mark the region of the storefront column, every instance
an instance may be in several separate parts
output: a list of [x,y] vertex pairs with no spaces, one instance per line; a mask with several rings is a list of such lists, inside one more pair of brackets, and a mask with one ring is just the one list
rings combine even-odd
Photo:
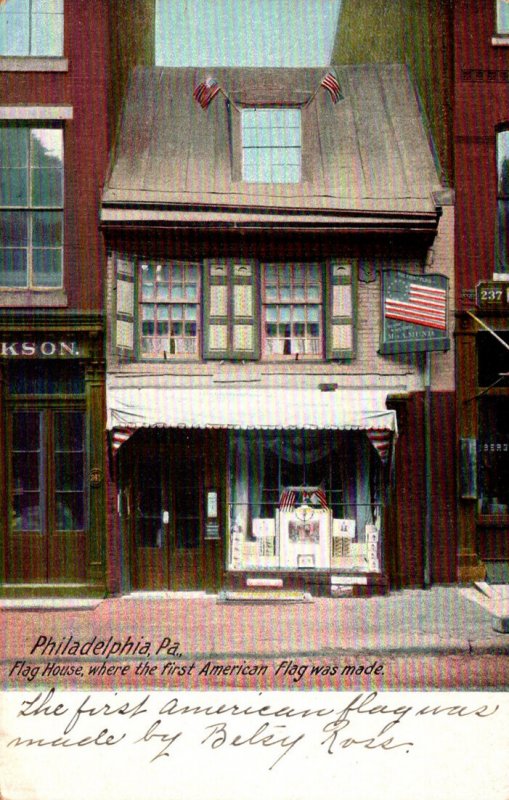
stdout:
[[105,504],[105,465],[104,430],[105,386],[105,364],[101,361],[90,361],[85,368],[85,388],[87,423],[88,478],[89,490],[89,548],[88,553],[87,578],[92,583],[105,585],[106,575],[105,553],[106,549]]
[[6,570],[5,566],[6,552],[6,535],[8,528],[8,516],[9,501],[8,494],[6,490],[7,484],[7,460],[8,456],[6,442],[6,414],[5,391],[5,365],[0,362],[0,485],[3,489],[0,494],[0,585],[4,583]]
[[[473,438],[477,443],[477,402],[475,398],[477,383],[476,377],[477,371],[476,344],[475,330],[472,330],[469,320],[461,319],[458,326],[459,330],[457,337],[458,360],[459,368],[457,384],[458,416],[458,425],[459,437],[464,439]],[[477,509],[477,499],[466,499],[459,496],[458,507],[458,580],[463,583],[484,580],[486,572],[484,564],[480,559],[477,550],[477,527],[476,523]]]

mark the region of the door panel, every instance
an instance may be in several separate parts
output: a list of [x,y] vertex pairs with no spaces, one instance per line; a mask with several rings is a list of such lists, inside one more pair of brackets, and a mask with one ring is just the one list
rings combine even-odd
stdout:
[[134,492],[134,515],[132,577],[132,588],[136,590],[145,589],[166,589],[168,580],[167,525],[163,522],[164,514],[164,478],[160,454],[148,456],[142,453],[138,459]]

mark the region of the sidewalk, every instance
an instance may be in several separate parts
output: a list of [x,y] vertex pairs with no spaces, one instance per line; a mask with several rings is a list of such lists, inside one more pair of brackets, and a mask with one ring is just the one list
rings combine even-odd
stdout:
[[107,599],[61,610],[53,609],[21,610],[17,607],[2,612],[2,660],[27,656],[37,637],[42,634],[57,640],[70,636],[81,641],[92,638],[124,640],[129,636],[135,640],[157,641],[165,637],[178,641],[183,658],[203,658],[307,656],[347,653],[410,655],[417,654],[509,654],[509,635],[493,630],[488,599],[479,593],[480,603],[472,602],[478,590],[453,587],[435,587],[429,590],[407,590],[369,599],[353,598],[330,599],[316,598],[311,603],[261,603],[223,604],[215,596],[207,595],[181,598],[178,594]]

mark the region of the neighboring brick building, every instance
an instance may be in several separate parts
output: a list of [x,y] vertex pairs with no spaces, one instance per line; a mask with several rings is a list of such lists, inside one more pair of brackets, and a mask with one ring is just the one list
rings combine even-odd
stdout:
[[[486,577],[493,581],[509,581],[509,383],[509,350],[502,342],[509,343],[508,163],[509,159],[509,4],[504,0],[458,0],[454,5],[454,39],[455,49],[454,128],[456,191],[456,241],[457,365],[458,427],[461,458],[459,510],[459,577],[463,582]],[[481,293],[475,287],[485,282],[495,282]]]
[[103,315],[103,245],[98,225],[98,199],[108,157],[107,118],[108,45],[107,4],[85,0],[58,0],[36,3],[7,0],[0,5],[0,473],[0,524],[2,553],[0,557],[0,594],[6,596],[67,595],[105,594],[106,574]]
[[[120,590],[294,587],[324,594],[385,591],[388,587],[454,580],[454,476],[441,460],[454,453],[454,355],[446,329],[452,328],[447,297],[453,289],[453,206],[438,174],[411,80],[401,65],[337,67],[343,99],[335,104],[322,84],[325,69],[180,69],[145,67],[133,71],[114,156],[103,194],[101,218],[109,253],[107,311],[107,421],[112,434],[120,522],[112,547],[112,587]],[[408,284],[444,299],[436,326],[391,320],[388,302],[403,302]],[[438,328],[437,352],[430,354],[430,392],[426,392],[424,340]],[[210,92],[210,104],[202,109],[192,95],[201,84],[201,96]],[[441,442],[441,450],[425,448],[430,440]]]

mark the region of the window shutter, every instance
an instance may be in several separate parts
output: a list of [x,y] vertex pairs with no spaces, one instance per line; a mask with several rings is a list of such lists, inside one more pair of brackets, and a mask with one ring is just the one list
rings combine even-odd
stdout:
[[328,360],[338,360],[351,359],[355,358],[356,340],[357,287],[357,263],[352,260],[335,260],[329,262],[327,266],[326,287],[326,355]]
[[227,359],[229,354],[229,265],[226,261],[205,261],[203,273],[203,320],[204,324],[203,337],[203,358],[208,359]]
[[254,360],[259,358],[259,298],[257,275],[258,270],[255,262],[238,260],[231,263],[231,329],[231,357],[237,359]]
[[249,261],[205,261],[204,270],[204,315],[203,356],[207,359],[237,359],[250,360],[259,358],[258,302],[257,279],[255,264]]
[[129,360],[133,360],[135,352],[134,329],[135,295],[135,273],[133,260],[126,257],[115,254],[114,258],[116,281],[115,343],[117,355],[122,358]]

